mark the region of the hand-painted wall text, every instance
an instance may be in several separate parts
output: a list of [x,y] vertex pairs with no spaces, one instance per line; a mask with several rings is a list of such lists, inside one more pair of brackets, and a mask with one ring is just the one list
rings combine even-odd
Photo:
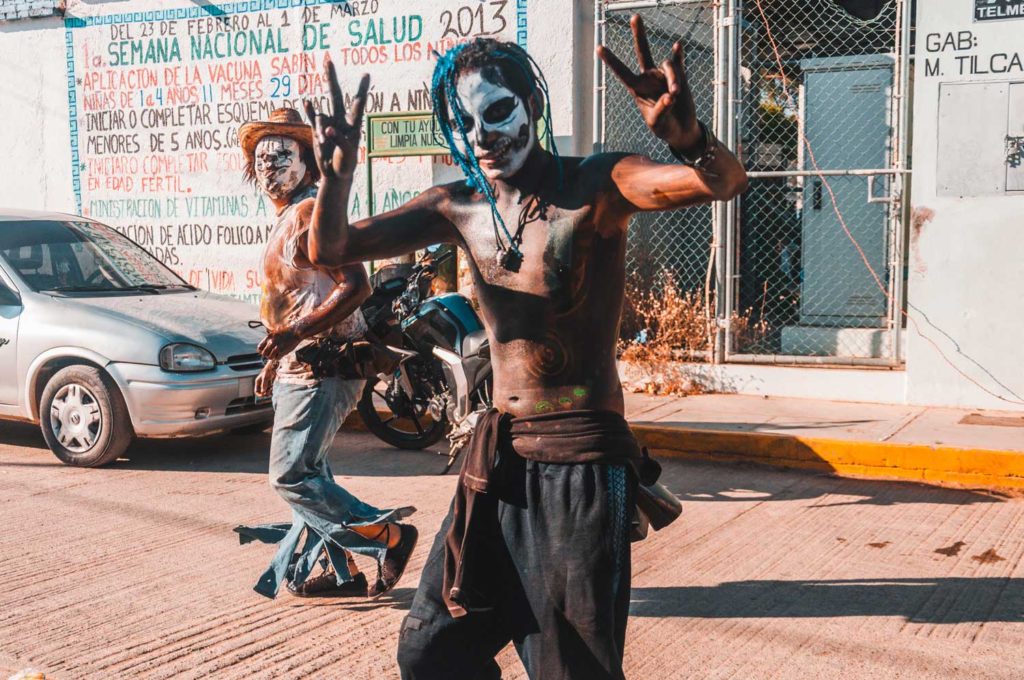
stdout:
[[[322,73],[326,54],[336,62],[345,92],[351,93],[362,72],[370,72],[373,82],[367,107],[368,113],[418,111],[430,109],[429,84],[436,53],[481,35],[523,41],[525,0],[444,1],[432,0],[321,0],[298,6],[288,0],[261,0],[220,5],[192,3],[160,11],[66,18],[66,34],[72,134],[72,173],[80,212],[113,225],[138,242],[195,285],[256,302],[259,296],[259,254],[274,221],[274,207],[241,177],[245,162],[237,141],[237,129],[247,121],[267,118],[272,110],[286,105],[301,111],[305,99],[321,110],[329,101]],[[432,183],[433,164],[448,162],[448,158],[383,158],[374,163],[374,206],[379,210],[397,206]],[[350,210],[354,218],[366,215],[366,179],[359,173]]]

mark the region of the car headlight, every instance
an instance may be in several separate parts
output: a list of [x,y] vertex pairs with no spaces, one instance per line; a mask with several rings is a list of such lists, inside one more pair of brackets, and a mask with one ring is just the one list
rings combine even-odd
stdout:
[[161,348],[159,359],[160,366],[164,370],[174,372],[190,372],[212,370],[216,365],[215,357],[208,351],[198,346],[185,343],[174,343]]

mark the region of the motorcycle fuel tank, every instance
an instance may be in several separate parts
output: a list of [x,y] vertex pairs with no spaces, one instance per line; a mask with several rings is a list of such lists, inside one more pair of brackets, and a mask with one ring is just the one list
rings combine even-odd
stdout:
[[460,354],[464,339],[468,334],[483,328],[478,316],[467,298],[457,293],[449,293],[429,299],[420,305],[416,313],[402,322],[403,330],[419,343],[425,342]]

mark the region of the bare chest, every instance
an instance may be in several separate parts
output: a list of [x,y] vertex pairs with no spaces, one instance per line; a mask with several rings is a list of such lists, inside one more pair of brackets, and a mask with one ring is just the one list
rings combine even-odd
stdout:
[[[492,221],[488,204],[484,203],[466,209],[460,230],[465,249],[483,298],[501,294],[520,294],[529,298],[547,300],[559,309],[568,309],[579,295],[600,251],[610,245],[598,235],[591,206],[570,207],[546,205],[502,210],[507,232]],[[510,235],[514,238],[518,233],[522,260],[519,271],[510,271],[500,263],[502,252],[497,247],[498,238],[507,245]]]

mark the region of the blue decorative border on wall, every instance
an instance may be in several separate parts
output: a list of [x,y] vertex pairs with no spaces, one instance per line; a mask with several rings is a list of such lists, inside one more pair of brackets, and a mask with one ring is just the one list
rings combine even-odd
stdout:
[[[136,12],[84,17],[65,16],[67,75],[71,144],[72,182],[78,214],[82,212],[81,177],[77,114],[77,101],[72,30],[88,26],[158,21],[170,19],[188,19],[206,16],[223,16],[234,13],[263,11],[315,5],[352,5],[348,0],[245,0],[224,5],[201,5],[158,11]],[[523,49],[527,48],[527,0],[516,0],[516,41]]]
[[525,50],[527,49],[527,0],[517,0],[516,9],[516,40],[518,45]]
[[[66,17],[65,22],[67,28],[77,28],[98,25],[145,22],[172,19],[185,19],[198,18],[205,15],[220,16],[244,12],[253,12],[316,5],[352,5],[348,0],[242,0],[244,1],[220,5],[201,5],[158,11],[135,12],[83,17]],[[516,16],[517,42],[525,48],[526,40],[527,18],[526,14],[527,0],[516,0]]]
[[75,76],[73,41],[71,27],[66,24],[65,34],[66,54],[66,63],[69,111],[70,138],[72,173],[72,184],[75,200],[77,213],[81,214],[82,210],[81,187],[81,180],[77,112],[77,92]]

